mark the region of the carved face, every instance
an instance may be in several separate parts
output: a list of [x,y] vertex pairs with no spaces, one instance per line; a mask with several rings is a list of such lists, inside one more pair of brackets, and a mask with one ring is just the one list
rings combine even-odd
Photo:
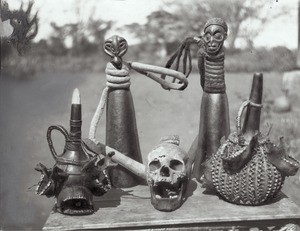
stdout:
[[56,206],[57,211],[63,214],[70,215],[82,215],[91,214],[94,212],[93,205],[93,196],[91,192],[87,187],[79,185],[69,185],[71,186],[64,187],[58,195],[57,199]]
[[111,61],[114,66],[118,69],[121,69],[122,65],[122,61],[121,57],[127,52],[128,46],[127,41],[123,38],[119,36],[115,35],[105,41],[104,48],[105,53],[109,55],[112,59]]
[[207,27],[206,28],[204,32],[204,38],[206,45],[206,52],[209,54],[216,54],[220,49],[223,45],[224,41],[227,37],[227,34],[222,26],[216,25],[211,25]]
[[82,174],[74,175],[69,175],[67,180],[63,183],[62,188],[57,197],[57,201],[56,206],[58,212],[69,215],[82,215],[91,214],[94,212],[93,203],[93,195],[97,196],[101,196],[107,192],[110,188],[110,183],[107,176],[105,171],[99,171],[96,167],[92,168],[83,170]]
[[[36,170],[42,173],[41,179],[37,186],[36,193],[39,195],[45,195],[49,197],[55,196],[57,198],[56,207],[57,211],[63,214],[70,215],[85,215],[94,213],[93,202],[93,196],[101,196],[109,190],[111,186],[108,176],[105,169],[106,167],[105,159],[100,160],[96,166],[94,159],[82,167],[68,164],[69,165],[56,165],[51,169],[47,169],[44,165],[40,164],[37,165]],[[68,171],[71,170],[72,174]]]
[[187,183],[186,160],[186,153],[175,144],[173,143],[163,142],[150,152],[148,156],[148,161],[146,169],[147,171],[147,182],[150,187],[151,197],[151,202],[154,207],[158,210],[163,211],[172,211],[180,207],[183,201],[183,197],[186,189]]

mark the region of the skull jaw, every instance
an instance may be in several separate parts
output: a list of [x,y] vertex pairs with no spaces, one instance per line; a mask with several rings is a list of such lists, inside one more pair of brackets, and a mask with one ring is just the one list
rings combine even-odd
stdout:
[[155,207],[154,208],[160,211],[169,212],[173,211],[177,209],[181,206],[183,202],[183,198],[186,188],[186,184],[187,183],[183,182],[178,183],[178,189],[176,190],[172,190],[170,194],[166,193],[170,187],[172,188],[175,186],[170,186],[172,185],[164,182],[163,183],[163,184],[158,183],[158,186],[156,186],[150,185],[151,200],[151,204]]
[[92,198],[92,196],[91,192],[87,188],[80,186],[75,186],[73,187],[68,187],[63,189],[58,196],[57,200],[56,209],[58,212],[67,215],[88,215],[94,213]]

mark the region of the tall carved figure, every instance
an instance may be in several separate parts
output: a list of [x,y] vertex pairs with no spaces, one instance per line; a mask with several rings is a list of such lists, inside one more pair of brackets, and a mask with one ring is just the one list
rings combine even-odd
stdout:
[[[104,50],[112,59],[107,65],[105,71],[106,73],[108,90],[106,99],[107,103],[106,122],[106,145],[107,145],[121,152],[125,155],[141,163],[142,163],[142,159],[139,142],[133,101],[130,89],[130,83],[129,68],[122,63],[122,56],[127,52],[128,46],[127,41],[123,38],[119,36],[113,36],[105,41]],[[111,178],[112,185],[116,187],[131,187],[137,185],[139,182],[139,178],[119,164],[118,166],[110,170],[109,174]]]
[[[148,77],[162,85],[166,89],[182,90],[187,86],[188,82],[182,73],[157,66],[135,62],[126,62],[121,58],[127,52],[128,46],[127,41],[119,36],[115,35],[105,41],[104,48],[105,53],[111,57],[111,61],[106,65],[106,87],[103,91],[101,98],[91,123],[89,137],[91,146],[94,146],[93,143],[98,143],[95,138],[97,125],[106,105],[106,147],[103,147],[107,150],[114,150],[115,154],[113,160],[120,164],[116,167],[110,170],[109,174],[113,185],[117,187],[131,187],[140,183],[140,179],[131,172],[136,173],[138,171],[138,175],[144,177],[142,172],[133,166],[136,165],[141,166],[142,161],[136,123],[135,112],[130,87],[130,79],[129,71],[132,69],[143,75]],[[161,79],[157,74],[162,74],[178,79],[179,83],[169,82]],[[136,163],[132,165],[128,163]]]
[[228,28],[226,23],[220,18],[212,18],[205,23],[203,40],[199,38],[199,42],[204,40],[204,49],[199,49],[198,65],[203,91],[200,113],[200,118],[199,133],[192,145],[189,151],[192,160],[194,160],[193,175],[199,180],[203,173],[202,163],[218,150],[221,138],[229,135],[230,131],[228,101],[226,91],[224,68],[224,61],[225,57],[223,43],[227,36],[227,32]]
[[[188,153],[189,159],[187,163],[187,168],[189,172],[193,169],[193,174],[199,181],[204,171],[203,162],[214,154],[220,145],[220,141],[222,137],[227,137],[230,132],[228,102],[226,92],[226,88],[224,76],[224,61],[225,57],[223,45],[227,35],[228,28],[226,23],[220,18],[213,18],[208,20],[204,28],[204,34],[199,36],[185,38],[174,54],[170,57],[165,66],[165,67],[174,69],[178,72],[179,68],[183,74],[188,77],[192,70],[192,57],[190,49],[192,44],[196,44],[199,48],[198,55],[198,67],[200,75],[200,80],[203,91],[200,113],[200,121],[199,132],[192,145]],[[165,75],[161,75],[161,79],[165,79]]]
[[[106,73],[108,76],[112,72],[119,73],[120,78],[128,79],[128,83],[126,87],[120,87],[121,84],[116,85],[116,87],[110,87],[107,98],[107,107],[106,130],[106,145],[114,148],[126,155],[141,163],[142,163],[142,160],[139,142],[134,107],[132,96],[130,90],[129,73],[129,69],[123,65],[121,70],[117,70],[110,62],[106,68]],[[121,187],[128,187],[135,186],[138,182],[138,177],[119,164],[118,166],[110,170],[111,181],[114,186]],[[123,73],[126,76],[122,76]]]

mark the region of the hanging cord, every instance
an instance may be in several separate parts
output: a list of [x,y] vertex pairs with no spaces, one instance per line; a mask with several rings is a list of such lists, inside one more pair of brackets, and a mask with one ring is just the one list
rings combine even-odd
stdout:
[[[200,77],[200,82],[202,87],[205,92],[212,93],[224,93],[226,88],[224,78],[224,56],[225,58],[223,47],[217,54],[211,55],[208,54],[205,49],[206,45],[204,40],[202,36],[197,37],[188,37],[182,41],[180,45],[173,55],[170,57],[165,66],[167,68],[172,68],[177,71],[180,69],[181,71],[187,78],[190,74],[192,70],[192,61],[191,52],[190,48],[192,44],[196,44],[199,48],[198,53],[198,66]],[[161,75],[162,80],[166,78],[165,75]],[[174,78],[172,82],[176,82]]]
[[[169,69],[162,67],[151,65],[135,62],[127,62],[129,63],[124,62],[127,66],[141,74],[142,74],[148,77],[162,85],[163,88],[169,90],[173,89],[174,90],[183,90],[187,87],[188,83],[188,81],[183,73],[170,69]],[[174,77],[173,78],[173,79],[177,79],[180,81],[176,84],[175,81],[171,82],[169,82],[163,79],[156,75],[155,74]]]
[[108,91],[110,88],[113,89],[128,89],[130,86],[130,81],[129,70],[127,66],[123,65],[121,70],[116,70],[112,63],[108,63],[105,70],[107,83],[106,81],[106,86],[103,91],[98,105],[94,115],[91,122],[90,127],[89,135],[89,139],[95,142],[96,142],[96,137],[95,139],[97,126],[104,111],[107,99]]
[[[178,71],[182,65],[182,71],[181,71],[186,77],[187,78],[190,74],[192,70],[192,58],[190,48],[191,45],[194,44],[198,45],[201,55],[205,55],[204,49],[203,48],[205,43],[202,37],[187,37],[186,39],[182,41],[180,45],[173,55],[170,57],[165,66],[167,68],[172,68],[173,65],[174,70]],[[166,75],[162,74],[160,78],[165,79]],[[180,62],[183,54],[183,58],[182,63]],[[173,79],[173,84],[175,81],[175,79]]]

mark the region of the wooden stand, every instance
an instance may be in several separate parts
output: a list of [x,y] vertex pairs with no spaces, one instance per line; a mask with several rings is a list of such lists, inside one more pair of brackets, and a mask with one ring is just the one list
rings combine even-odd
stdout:
[[278,230],[282,227],[294,227],[300,224],[300,208],[280,192],[274,200],[266,205],[258,206],[247,206],[235,205],[227,202],[214,195],[207,194],[199,183],[191,181],[187,194],[188,198],[180,208],[172,212],[161,212],[154,209],[150,202],[150,192],[148,186],[136,186],[132,188],[122,189],[113,189],[103,196],[95,198],[95,214],[84,216],[68,216],[53,212],[52,211],[42,230],[44,230],[122,230],[197,230],[216,229],[221,230],[239,228],[237,229],[245,228],[249,229],[255,227],[263,230],[269,228]]

